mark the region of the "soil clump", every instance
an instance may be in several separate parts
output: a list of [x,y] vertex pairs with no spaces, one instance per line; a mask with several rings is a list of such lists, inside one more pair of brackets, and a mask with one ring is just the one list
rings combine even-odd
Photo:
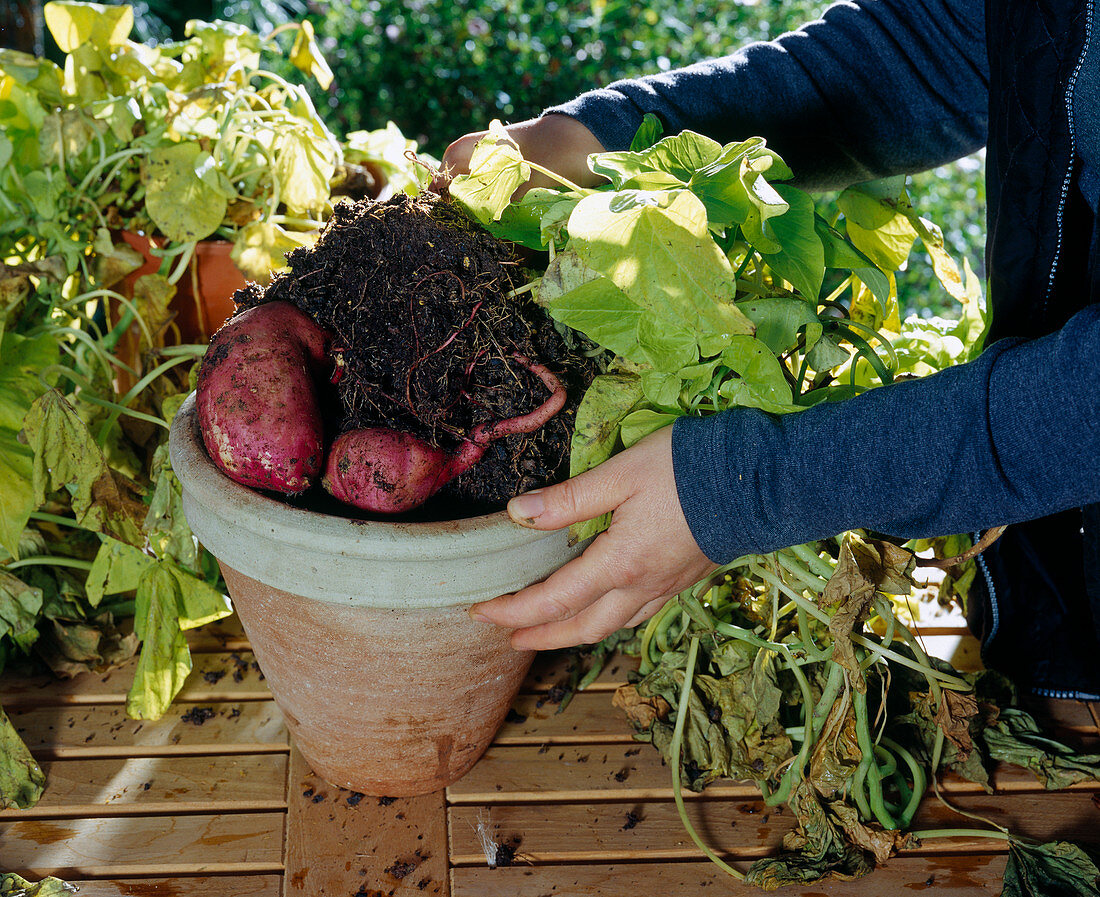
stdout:
[[562,379],[569,396],[565,409],[537,432],[497,440],[478,464],[452,482],[414,516],[432,519],[465,517],[500,509],[512,495],[565,478],[576,407],[598,367],[577,343],[579,336],[559,329],[524,293],[513,293],[529,280],[508,243],[497,240],[448,203],[430,193],[415,197],[400,195],[385,201],[340,201],[316,244],[288,254],[289,270],[277,276],[265,290],[253,285],[237,294],[238,308],[279,300],[291,301],[334,334],[335,383],[326,442],[349,429],[380,425],[408,432],[452,452],[477,425],[528,413],[548,399],[547,387],[518,360],[517,355],[545,365]]

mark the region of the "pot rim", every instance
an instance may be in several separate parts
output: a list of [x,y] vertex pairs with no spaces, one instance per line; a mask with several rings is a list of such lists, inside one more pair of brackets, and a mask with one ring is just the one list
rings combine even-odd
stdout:
[[293,507],[231,480],[215,466],[207,453],[198,426],[194,392],[190,393],[171,423],[169,446],[171,465],[183,488],[197,504],[238,528],[269,539],[277,530],[280,542],[309,547],[317,547],[319,539],[330,543],[333,553],[348,558],[377,558],[421,560],[428,556],[441,559],[467,557],[479,551],[503,551],[545,539],[553,532],[525,528],[514,522],[505,511],[461,519],[435,522],[386,521],[339,516]]

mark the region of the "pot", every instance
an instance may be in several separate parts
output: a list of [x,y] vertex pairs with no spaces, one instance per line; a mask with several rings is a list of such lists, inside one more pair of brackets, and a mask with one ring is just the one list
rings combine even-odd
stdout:
[[[212,335],[234,311],[233,293],[247,284],[247,278],[232,260],[233,242],[225,240],[207,240],[197,243],[187,270],[175,285],[177,290],[168,307],[177,314],[172,321],[178,330],[178,343],[206,343]],[[131,298],[134,282],[142,275],[156,272],[162,260],[150,253],[150,240],[147,236],[122,230],[119,234],[122,240],[145,257],[146,263],[123,280],[123,294]]]
[[570,546],[567,531],[539,532],[515,525],[504,512],[462,520],[423,523],[364,520],[296,508],[228,480],[212,463],[201,440],[192,394],[173,420],[170,438],[171,464],[182,486],[184,513],[194,533],[219,561],[233,603],[272,692],[298,748],[318,775],[333,784],[374,796],[406,796],[433,792],[460,778],[485,751],[505,717],[535,655],[510,648],[508,631],[472,620],[465,611],[472,603],[516,590],[541,579],[578,554],[583,546]]

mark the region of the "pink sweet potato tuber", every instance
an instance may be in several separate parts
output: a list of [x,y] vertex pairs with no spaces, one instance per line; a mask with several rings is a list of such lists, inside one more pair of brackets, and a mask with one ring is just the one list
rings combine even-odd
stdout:
[[543,381],[552,394],[544,403],[529,414],[477,426],[454,454],[433,446],[410,434],[383,427],[373,427],[348,431],[338,437],[330,448],[322,483],[334,497],[359,508],[381,514],[394,514],[412,510],[426,501],[448,482],[480,461],[491,441],[507,436],[535,431],[560,411],[566,400],[566,391],[558,378],[542,365],[515,353],[514,358]]
[[322,415],[316,386],[329,362],[330,335],[293,304],[279,301],[253,307],[232,318],[212,338],[201,367],[197,387],[197,410],[200,429],[206,448],[216,465],[232,479],[246,486],[293,494],[305,491],[322,468],[324,453]]

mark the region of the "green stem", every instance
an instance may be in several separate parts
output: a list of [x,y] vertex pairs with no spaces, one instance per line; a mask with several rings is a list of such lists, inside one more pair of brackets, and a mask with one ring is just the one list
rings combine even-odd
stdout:
[[688,715],[689,703],[699,644],[699,636],[693,636],[689,645],[683,684],[679,698],[676,720],[670,750],[674,798],[681,821],[692,840],[700,849],[706,857],[738,881],[745,881],[744,875],[729,865],[715,854],[705,843],[694,828],[687,815],[682,792],[681,777],[681,759],[685,722]]
[[9,572],[13,570],[28,566],[44,565],[64,567],[86,570],[91,570],[93,562],[64,556],[56,556],[40,555],[38,556],[31,556],[3,565],[0,569]]
[[975,837],[988,838],[1007,841],[1013,837],[1006,831],[979,829],[933,829],[914,831],[910,833],[920,841],[938,838],[953,838],[962,837],[971,838]]
[[128,404],[135,398],[151,383],[164,373],[177,365],[191,361],[190,357],[183,355],[171,359],[153,369],[136,382],[120,400],[117,407],[113,409],[101,427],[97,436],[97,443],[101,446],[105,444],[107,436]]
[[77,522],[74,518],[66,517],[39,511],[31,512],[30,519],[88,531],[93,531]]
[[898,743],[883,735],[881,739],[882,745],[892,751],[905,762],[909,769],[913,780],[912,790],[906,805],[902,810],[899,817],[899,823],[902,828],[908,827],[916,813],[927,786],[927,779],[924,769],[908,750]]
[[899,828],[899,824],[891,815],[884,804],[883,799],[881,774],[875,758],[875,746],[871,738],[869,724],[866,692],[861,692],[852,687],[853,706],[855,713],[855,725],[857,738],[862,755],[861,765],[865,770],[870,809],[877,821],[888,830],[895,830]]

